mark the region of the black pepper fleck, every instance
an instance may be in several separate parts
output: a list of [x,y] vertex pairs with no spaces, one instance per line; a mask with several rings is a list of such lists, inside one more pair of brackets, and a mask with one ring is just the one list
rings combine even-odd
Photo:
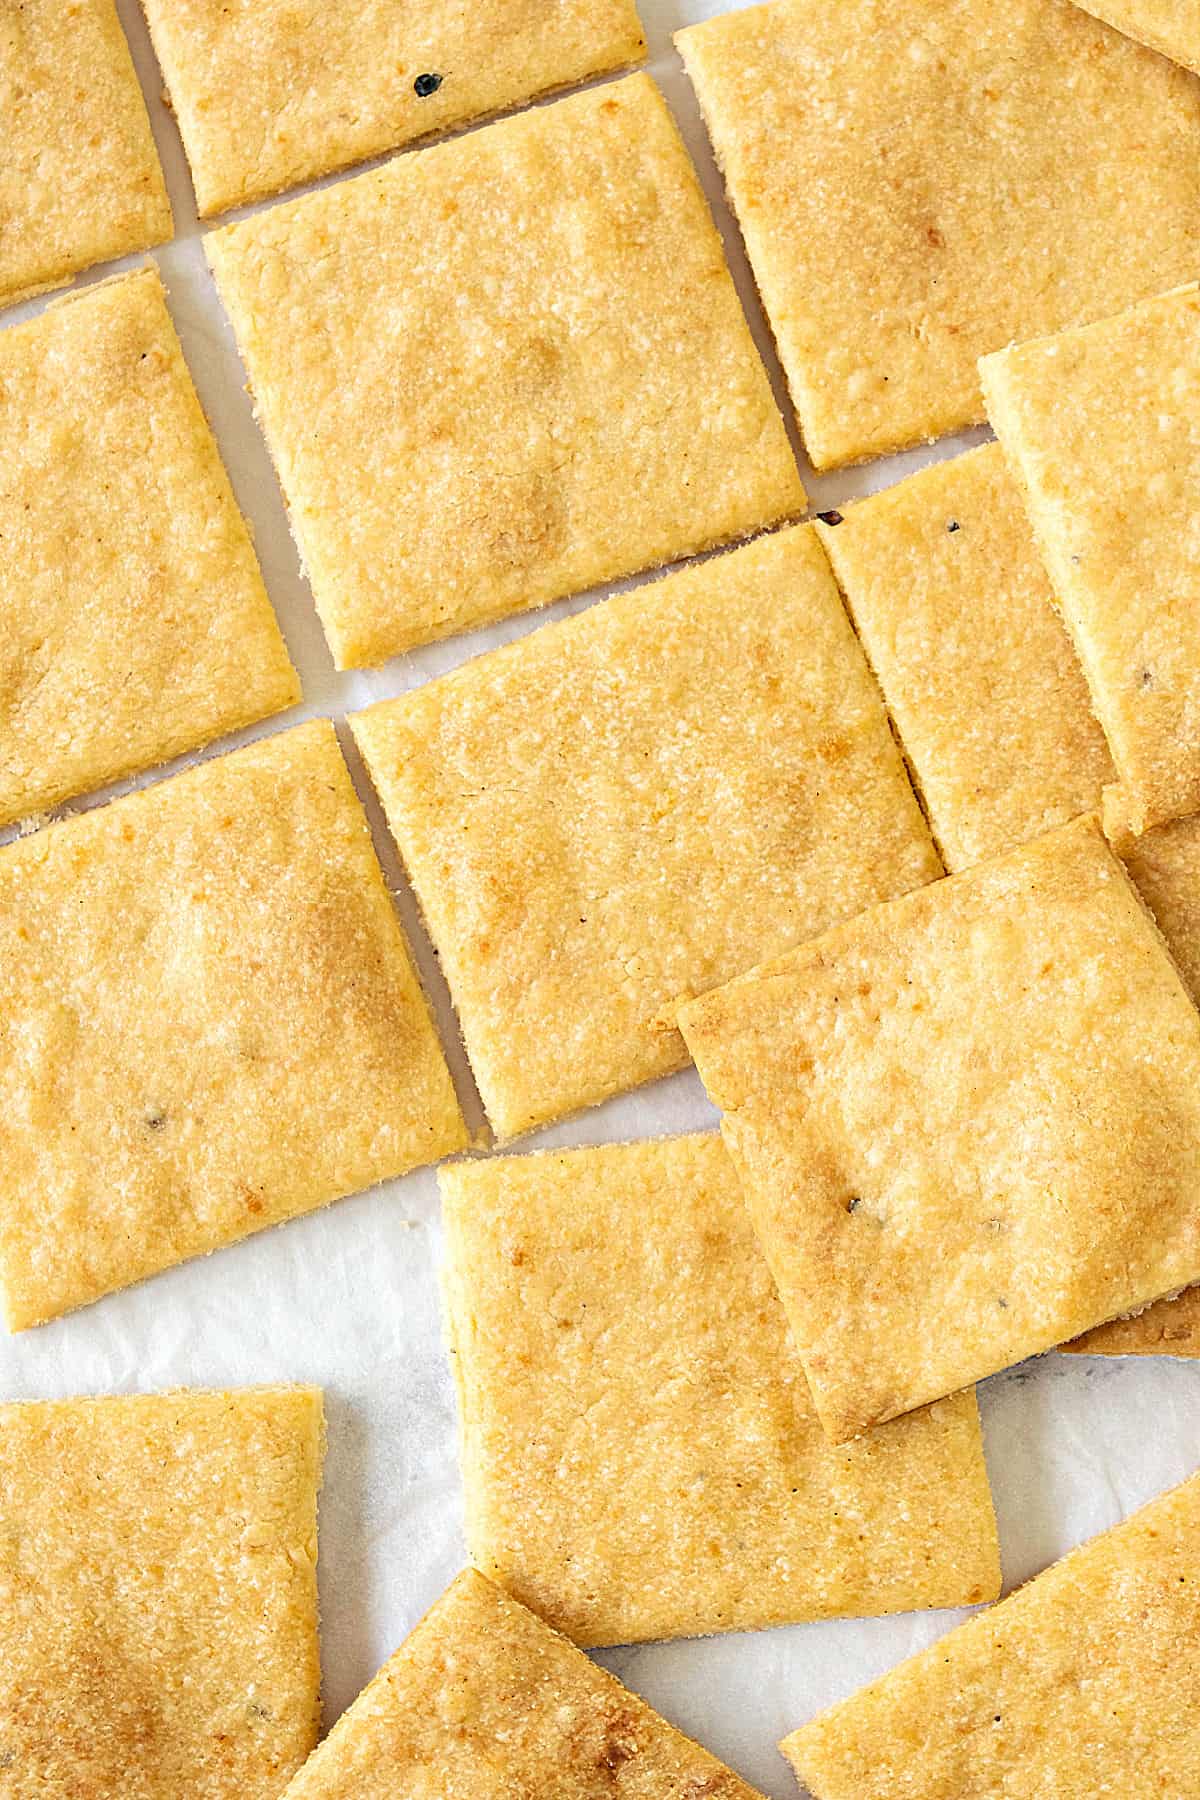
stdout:
[[846,1212],[852,1214],[862,1205],[861,1197],[854,1196],[846,1203]]
[[144,1116],[144,1121],[148,1129],[155,1132],[161,1131],[165,1126],[167,1114],[160,1108],[150,1108]]
[[843,522],[843,516],[838,510],[828,510],[817,514],[820,521],[831,527],[839,525]]
[[444,77],[435,73],[422,73],[414,81],[414,91],[419,98],[428,98],[438,91],[443,82]]
[[1140,684],[1143,690],[1152,686],[1154,682],[1153,670],[1146,668],[1141,671]]
[[957,533],[961,528],[960,524],[957,520],[951,519],[947,525],[947,533]]

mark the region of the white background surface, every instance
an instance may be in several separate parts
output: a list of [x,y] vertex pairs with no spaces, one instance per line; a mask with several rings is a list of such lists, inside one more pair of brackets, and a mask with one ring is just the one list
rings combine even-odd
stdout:
[[[55,1324],[0,1342],[0,1396],[16,1398],[304,1379],[324,1386],[330,1435],[319,1541],[327,1725],[337,1716],[463,1563],[452,1388],[441,1344],[436,1285],[438,1213],[435,1176],[427,1170],[169,1273]],[[1027,1578],[1065,1550],[1192,1471],[1200,1460],[1200,1364],[1050,1357],[987,1382],[981,1390],[989,1465],[998,1511],[1007,1587]],[[414,686],[597,595],[409,656],[368,674],[336,675],[298,566],[269,457],[252,420],[233,340],[206,268],[186,166],[135,0],[120,0],[168,177],[179,236],[157,255],[191,369],[256,539],[266,581],[305,687],[304,707],[241,736],[245,739],[319,713],[335,716]],[[771,1796],[796,1796],[795,1784],[774,1746],[781,1735],[951,1627],[957,1615],[929,1614],[907,1618],[826,1624],[605,1653],[602,1659],[658,1708]],[[727,9],[718,0],[641,0],[652,64],[683,129],[725,235],[731,263],[782,404],[783,387],[690,89],[670,42],[673,30]],[[715,1116],[690,1072],[527,1140],[528,1149],[645,1136],[710,1126]],[[436,1008],[471,1126],[481,1120],[442,983],[347,733],[341,736]],[[913,466],[987,434],[819,480],[802,464],[809,493],[820,507],[891,483]],[[38,301],[6,313],[5,325],[38,310]]]

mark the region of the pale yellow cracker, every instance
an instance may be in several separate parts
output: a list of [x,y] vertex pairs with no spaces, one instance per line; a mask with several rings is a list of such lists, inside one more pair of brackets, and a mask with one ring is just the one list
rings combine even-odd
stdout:
[[1122,1800],[1182,1800],[1200,1790],[1200,1663],[1192,1651],[1200,1631],[1200,1583],[1196,1574],[1196,1546],[1200,1530],[1200,1477],[1194,1477],[1063,1559],[1023,1588],[788,1737],[781,1747],[815,1800],[991,1800],[1090,1800],[1119,1795]]
[[282,1800],[508,1800],[521,1796],[549,1800],[762,1800],[745,1783],[562,1637],[479,1574],[469,1570],[458,1577],[341,1719],[282,1796]]
[[1146,911],[1091,816],[985,864],[866,913],[775,964],[683,1009],[679,1019],[735,1157],[822,1419],[839,1441],[1200,1279],[1200,1020]]
[[120,1795],[123,1800],[274,1800],[316,1742],[319,1723],[317,1608],[317,1504],[324,1436],[320,1390],[283,1387],[0,1405],[0,1800],[88,1800]]
[[1122,784],[1125,816],[1133,833],[1200,809],[1200,380],[1200,287],[1192,286],[1150,301],[1094,326],[1017,346],[980,362],[991,420],[1025,489],[1030,517],[1065,620],[1072,633]]
[[250,540],[187,371],[157,270],[147,267],[61,300],[30,322],[0,334],[0,824],[52,807],[65,798],[166,759],[295,702],[301,693],[262,582]]
[[268,195],[399,146],[634,62],[645,53],[645,41],[632,0],[391,0],[307,0],[304,6],[278,0],[142,0],[188,155],[202,217]]
[[0,117],[5,135],[0,160],[0,305],[63,283],[82,268],[166,241],[172,234],[172,216],[146,109],[113,0],[5,0],[0,7]]
[[736,295],[706,203],[671,116],[649,77],[638,75],[505,121],[217,232],[206,240],[211,262],[231,313],[323,622],[340,667],[359,665],[750,532],[803,509],[803,496],[785,431]]
[[30,1326],[173,1264],[465,1146],[465,1132],[441,1052],[332,727],[324,721],[283,733],[0,850],[0,1115],[5,1121],[5,1152],[0,1171],[0,1283],[11,1328]]
[[351,721],[440,952],[480,1091],[495,1130],[507,1138],[683,1065],[686,1049],[663,1010],[681,995],[703,991],[874,902],[936,878],[941,868],[816,534],[800,526],[625,595],[541,631]]
[[1076,0],[1086,11],[1148,47],[1196,72],[1200,72],[1200,14],[1193,0]]
[[676,39],[702,105],[779,349],[810,456],[818,469],[878,455],[983,419],[976,358],[1011,341],[1094,318],[1193,276],[1200,261],[1200,83],[1060,0],[843,0],[832,10],[808,0],[776,0],[687,29]]
[[839,524],[818,527],[914,773],[938,847],[949,870],[957,870],[999,853],[1100,805],[1102,785],[1113,778],[1112,765],[1069,639],[1053,608],[1052,591],[1035,548],[1019,491],[1008,471],[999,445],[935,465],[847,509]]
[[460,1412],[468,1539],[476,1566],[584,1647],[757,1628],[798,1621],[972,1604],[1000,1593],[999,1555],[975,1398],[964,1393],[837,1448],[825,1439],[728,1154],[716,1134],[457,1164],[441,1170],[446,1242],[445,1293]]
[[[1193,999],[1200,999],[1200,818],[1194,815],[1156,828],[1135,840],[1120,835],[1114,844],[1142,897],[1152,911]],[[1175,1298],[1163,1300],[1129,1318],[1119,1319],[1099,1327],[1062,1348],[1086,1354],[1200,1356],[1200,1289],[1192,1288]]]

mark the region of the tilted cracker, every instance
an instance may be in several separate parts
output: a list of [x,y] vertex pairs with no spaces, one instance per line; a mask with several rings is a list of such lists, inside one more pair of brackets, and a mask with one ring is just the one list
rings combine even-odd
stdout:
[[1091,816],[987,863],[879,908],[682,1010],[679,1021],[709,1093],[717,1105],[825,1427],[839,1441],[1200,1279],[1200,1020],[1164,944]]
[[539,631],[351,721],[441,956],[485,1107],[496,1131],[507,1138],[682,1066],[687,1053],[664,1010],[681,995],[710,987],[871,903],[935,878],[941,868],[823,553],[809,526],[771,536]]
[[978,1616],[787,1738],[781,1747],[815,1800],[961,1800],[967,1794],[1089,1800],[1106,1793],[1133,1800],[1192,1794],[1200,1781],[1200,1665],[1190,1651],[1200,1632],[1200,1593],[1195,1552],[1200,1526],[1200,1477],[1194,1477],[1061,1560],[999,1605]]
[[1200,809],[1200,533],[1200,289],[1193,286],[1155,299],[1099,324],[1017,346],[980,362],[990,417],[1025,490],[1031,521],[1063,615],[1072,635],[1118,772],[1128,826],[1134,834]]
[[803,494],[783,424],[748,329],[705,200],[672,118],[649,77],[638,75],[509,119],[213,233],[205,243],[237,335],[326,632],[340,667],[353,667],[740,536],[803,510]]
[[0,333],[0,609],[0,824],[47,810],[66,798],[160,762],[294,703],[301,692],[266,594],[249,536],[184,362],[157,270],[149,266],[55,302],[40,317]]
[[1200,72],[1200,19],[1191,0],[1075,0],[1088,12],[1139,42],[1195,72]]
[[701,103],[781,356],[809,454],[818,469],[860,460],[941,435],[984,418],[975,359],[1014,340],[1092,319],[1194,276],[1200,260],[1200,83],[1061,0],[842,0],[833,13],[809,0],[778,0],[720,16],[680,33],[676,40]]
[[1000,1593],[998,1546],[974,1395],[962,1394],[838,1448],[824,1438],[732,1165],[718,1134],[465,1162],[442,1169],[445,1297],[460,1413],[468,1540],[476,1566],[584,1647],[755,1628],[798,1621],[977,1603]]
[[631,0],[512,0],[374,0],[348,7],[343,0],[310,0],[300,9],[288,0],[142,0],[186,149],[202,217],[257,199],[403,145],[637,61],[646,44]]
[[6,1150],[0,1174],[0,1287],[10,1328],[28,1327],[179,1262],[465,1146],[466,1136],[449,1075],[332,726],[323,721],[280,734],[0,849],[0,1113],[6,1121]]
[[896,726],[945,864],[953,872],[1002,852],[1100,805],[1103,784],[1113,778],[1111,761],[1068,636],[1053,607],[1053,594],[1034,544],[1021,496],[997,444],[937,464],[847,508],[839,523],[817,526]]
[[164,242],[172,235],[172,215],[142,94],[113,0],[21,0],[0,10],[0,113],[4,121],[4,145],[0,163],[0,305],[64,284],[80,269]]
[[288,1800],[395,1800],[398,1793],[462,1800],[511,1800],[520,1793],[544,1800],[589,1800],[618,1793],[622,1800],[762,1800],[746,1784],[548,1626],[473,1570],[455,1581],[345,1714],[281,1797]]

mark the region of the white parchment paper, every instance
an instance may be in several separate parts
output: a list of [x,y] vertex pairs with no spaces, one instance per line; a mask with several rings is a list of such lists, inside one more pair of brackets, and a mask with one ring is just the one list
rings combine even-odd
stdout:
[[[434,1173],[427,1170],[168,1273],[55,1324],[0,1342],[0,1397],[18,1398],[304,1379],[325,1387],[330,1436],[319,1540],[326,1720],[331,1724],[463,1563],[452,1388],[441,1342],[437,1294],[438,1210]],[[980,1396],[1009,1587],[1200,1465],[1200,1367],[1162,1360],[1088,1360],[1051,1356],[985,1383]],[[120,0],[176,207],[177,239],[157,255],[192,372],[255,537],[266,581],[304,683],[305,703],[281,723],[346,712],[420,684],[471,656],[601,597],[596,594],[416,653],[367,674],[336,675],[290,538],[272,465],[251,416],[233,339],[206,267],[186,166],[136,0]],[[796,1796],[796,1785],[775,1747],[778,1737],[951,1627],[960,1615],[833,1623],[610,1652],[600,1658],[660,1710],[772,1797]],[[729,257],[782,406],[785,391],[691,92],[671,43],[672,31],[729,8],[718,0],[640,0],[656,75],[684,131],[727,242]],[[710,1126],[715,1118],[693,1073],[658,1084],[528,1140],[528,1149],[656,1135]],[[471,1124],[481,1121],[443,985],[348,733],[342,739],[430,991]],[[870,491],[988,434],[978,432],[925,451],[821,479],[801,465],[815,508]],[[5,313],[4,325],[39,309],[37,301]],[[244,740],[281,727],[277,720],[242,734]]]

